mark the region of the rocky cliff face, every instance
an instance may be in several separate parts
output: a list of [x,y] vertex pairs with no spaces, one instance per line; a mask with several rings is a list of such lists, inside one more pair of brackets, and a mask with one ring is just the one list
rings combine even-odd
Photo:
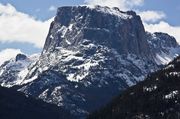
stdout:
[[102,45],[107,47],[116,49],[118,53],[122,54],[126,54],[130,53],[135,54],[138,56],[147,56],[149,53],[149,48],[147,40],[145,38],[145,31],[143,25],[139,16],[137,16],[135,12],[131,11],[127,12],[123,12],[116,8],[111,9],[106,7],[95,6],[97,7],[92,9],[88,7],[85,6],[81,7],[63,7],[59,8],[56,16],[54,21],[51,26],[44,48],[45,52],[53,50],[57,47],[62,47],[75,50],[79,49],[80,45],[90,43]]
[[[144,78],[148,73],[158,69],[159,65],[163,64],[157,61],[157,55],[161,56],[158,49],[167,55],[172,54],[171,58],[176,55],[169,49],[177,49],[180,47],[173,38],[167,35],[169,41],[173,39],[171,44],[167,43],[163,36],[164,34],[161,35],[155,34],[158,38],[158,43],[156,43],[156,39],[154,39],[153,34],[146,33],[142,24],[140,17],[136,15],[134,11],[123,12],[116,8],[111,9],[107,7],[103,7],[97,6],[93,8],[82,6],[77,7],[62,7],[58,9],[57,14],[54,20],[51,24],[49,32],[41,55],[38,61],[28,66],[28,72],[19,85],[20,87],[18,90],[30,95],[40,98],[47,102],[56,104],[69,110],[80,117],[86,115],[91,111],[108,102],[112,97],[116,95],[121,91],[135,84],[144,79]],[[166,50],[166,47],[171,48]],[[167,51],[165,53],[163,49]],[[0,79],[4,81],[4,78]]]

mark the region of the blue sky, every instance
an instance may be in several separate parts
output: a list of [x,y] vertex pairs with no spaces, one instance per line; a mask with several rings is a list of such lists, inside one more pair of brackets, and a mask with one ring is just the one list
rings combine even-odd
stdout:
[[165,21],[166,21],[172,25],[176,25],[174,26],[178,25],[179,27],[180,23],[180,0],[145,0],[145,2],[143,6],[141,7],[137,7],[141,10],[148,10],[163,11],[167,16]]
[[[15,14],[18,18],[19,16],[18,20],[16,17],[15,21],[19,21],[19,23],[13,22],[17,25],[23,21],[28,24],[34,24],[34,28],[42,32],[38,34],[36,32],[32,33],[28,32],[29,31],[31,27],[25,28],[24,32],[20,30],[16,31],[15,32],[14,30],[12,35],[9,34],[12,33],[8,31],[12,27],[17,27],[12,25],[11,26],[5,25],[5,26],[0,24],[1,29],[7,29],[7,30],[8,32],[7,37],[5,33],[3,33],[2,38],[0,35],[0,52],[4,49],[10,48],[15,49],[21,49],[21,51],[30,54],[38,52],[40,52],[42,48],[45,37],[47,33],[49,25],[52,20],[51,18],[56,15],[56,10],[55,8],[62,6],[81,5],[82,3],[83,5],[85,0],[28,0],[0,0],[0,22],[5,17],[1,17],[1,14],[5,13],[8,14],[6,10],[3,11],[3,9],[10,9],[15,8],[14,12],[9,14]],[[109,5],[109,1],[113,1],[117,2],[117,5],[122,5],[123,8],[133,9],[143,16],[144,16],[144,22],[146,29],[153,32],[156,31],[170,32],[170,35],[174,35],[179,41],[180,37],[179,35],[180,33],[180,0],[129,0],[133,5],[131,7],[127,6],[126,7],[122,1],[123,0],[105,0],[105,5]],[[13,15],[9,15],[7,19],[3,20],[8,23],[8,18],[9,22],[15,19],[10,17]],[[89,0],[90,2],[88,3],[95,3],[99,1],[97,0]],[[25,34],[25,30],[26,32],[30,33],[25,36],[22,34]],[[24,26],[26,27],[27,26],[23,24],[20,26]],[[139,3],[135,3],[135,1],[139,1]],[[37,40],[41,39],[41,41],[40,42]],[[8,7],[7,4],[11,4]],[[144,14],[141,13],[144,12]],[[14,35],[17,34],[19,35]],[[0,34],[1,35],[1,31]]]
[[79,5],[83,4],[83,0],[0,0],[0,2],[4,4],[9,3],[16,7],[17,10],[20,11],[24,12],[35,17],[39,19],[46,20],[55,15],[55,11],[49,11],[50,6],[56,6],[54,7],[64,6]]

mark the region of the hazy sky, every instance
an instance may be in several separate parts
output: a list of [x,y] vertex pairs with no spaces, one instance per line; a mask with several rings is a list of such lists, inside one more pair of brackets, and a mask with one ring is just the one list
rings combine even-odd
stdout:
[[42,48],[48,31],[49,25],[56,13],[56,8],[62,6],[81,5],[86,3],[94,5],[95,4],[106,5],[111,7],[116,6],[123,10],[127,10],[132,9],[136,11],[141,16],[146,29],[148,31],[152,32],[157,31],[161,31],[166,32],[174,36],[178,40],[180,40],[180,0],[0,0],[0,30],[1,28],[0,35],[0,52],[6,49],[19,49],[23,52],[30,54],[40,52]]

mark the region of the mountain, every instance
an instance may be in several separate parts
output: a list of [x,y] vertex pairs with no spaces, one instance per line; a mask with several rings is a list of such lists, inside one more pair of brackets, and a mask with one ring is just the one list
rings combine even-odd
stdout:
[[71,116],[70,112],[67,111],[60,108],[55,105],[50,104],[43,102],[45,101],[35,99],[29,96],[25,96],[22,92],[17,92],[16,90],[0,87],[0,118],[3,119],[71,119],[76,117]]
[[177,46],[177,43],[175,38],[171,36],[167,35],[169,34],[157,32],[153,34],[151,34],[147,32],[146,35],[147,33],[147,38],[150,48],[151,52],[154,52],[156,56],[155,59],[156,63],[160,65],[162,64],[164,65],[173,60],[174,55],[175,57],[179,55],[180,51],[179,46]]
[[25,77],[29,71],[28,67],[30,66],[28,65],[33,65],[33,63],[34,63],[38,60],[39,56],[38,54],[30,55],[32,56],[27,56],[23,54],[17,54],[17,56],[8,61],[5,61],[0,67],[0,82],[1,86],[8,87],[12,87],[17,85],[21,85],[26,83],[28,82],[22,82]]
[[180,89],[179,84],[180,86],[180,57],[178,57],[170,63],[164,68],[163,69],[149,75],[148,76],[144,81],[128,89],[122,93],[103,108],[91,114],[88,119],[178,119],[180,114],[180,94],[179,96]]
[[[9,87],[15,86],[17,90],[23,92],[27,95],[31,95],[37,98],[39,98],[49,103],[53,103],[66,109],[71,111],[74,115],[78,115],[80,118],[85,116],[90,112],[109,102],[111,98],[118,94],[129,87],[134,85],[143,80],[147,74],[160,68],[165,63],[167,63],[179,53],[179,45],[173,37],[163,33],[157,33],[151,34],[145,31],[145,30],[140,17],[133,11],[122,12],[117,8],[111,8],[98,6],[94,7],[84,6],[70,6],[66,7],[62,7],[58,8],[56,17],[51,24],[47,38],[42,52],[38,59],[35,63],[30,63],[27,67],[27,72],[24,78],[17,78],[13,77],[13,83],[8,79],[12,76],[5,72],[12,71],[12,68],[4,68],[9,65],[3,65],[0,69],[1,75],[0,79],[2,86]],[[13,60],[7,62],[16,64],[18,62]],[[15,75],[19,74],[20,69]]]

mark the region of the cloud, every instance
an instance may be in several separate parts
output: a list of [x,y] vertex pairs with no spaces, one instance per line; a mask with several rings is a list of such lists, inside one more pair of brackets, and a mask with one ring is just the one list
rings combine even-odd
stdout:
[[179,44],[180,44],[180,26],[173,26],[163,20],[166,18],[166,14],[164,12],[160,11],[154,11],[148,10],[150,11],[138,11],[139,16],[140,15],[143,22],[144,26],[146,30],[147,31],[152,33],[157,32],[162,32],[167,33],[172,36],[174,36]]
[[179,44],[180,44],[180,26],[172,26],[166,22],[165,21],[161,21],[158,23],[154,24],[150,24],[144,23],[145,29],[148,31],[153,33],[154,32],[164,32],[169,34],[170,35],[174,36]]
[[22,53],[20,49],[4,49],[6,50],[1,50],[0,53],[0,65],[1,65],[6,61],[12,59],[10,58],[15,58],[17,54]]
[[18,11],[10,4],[4,5],[0,3],[0,42],[21,42],[26,43],[24,42],[30,43],[39,48],[42,48],[44,44],[48,31],[50,24],[50,22],[54,19],[48,19],[50,20],[44,21],[36,20],[36,19],[32,17],[27,14]]
[[140,15],[143,22],[154,23],[166,18],[166,16],[164,12],[160,11],[152,11],[148,10],[150,11],[145,11],[137,13]]
[[56,11],[57,8],[56,7],[52,5],[53,6],[50,6],[48,10],[51,11]]
[[95,6],[94,5],[108,6],[111,7],[118,7],[122,10],[127,10],[133,8],[131,7],[142,5],[144,2],[144,0],[86,0],[84,1],[85,3],[86,4]]

